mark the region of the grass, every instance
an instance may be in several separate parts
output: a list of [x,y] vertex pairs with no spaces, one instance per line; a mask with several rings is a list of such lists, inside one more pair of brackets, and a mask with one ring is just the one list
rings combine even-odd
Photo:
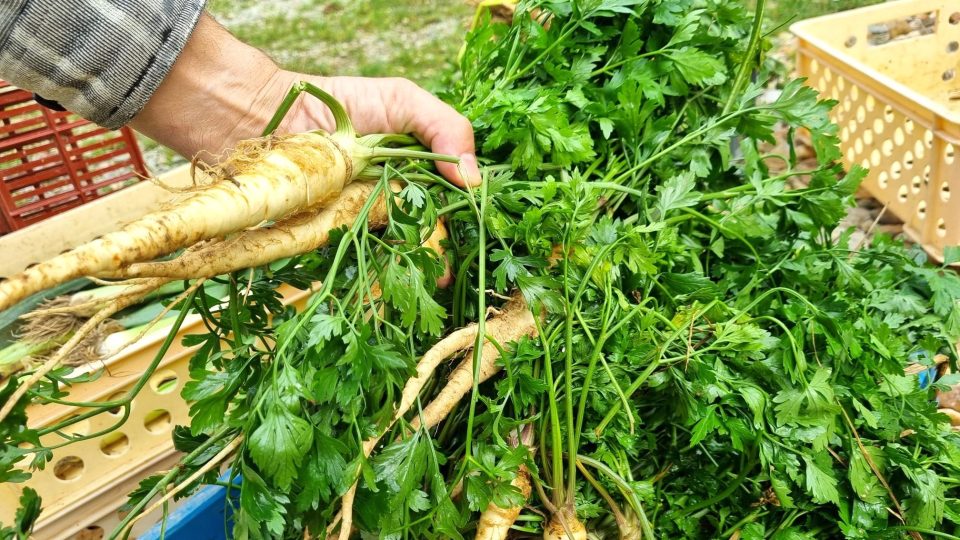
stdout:
[[[822,15],[846,10],[882,2],[884,0],[767,0],[765,5],[768,24],[771,28]],[[755,5],[755,0],[747,0],[751,5]]]
[[301,72],[327,75],[394,76],[406,77],[429,89],[436,89],[454,68],[453,64],[472,9],[461,0],[433,0],[419,1],[387,0],[292,0],[285,2],[268,3],[251,0],[211,0],[207,7],[215,17],[240,39],[266,52],[284,68]]

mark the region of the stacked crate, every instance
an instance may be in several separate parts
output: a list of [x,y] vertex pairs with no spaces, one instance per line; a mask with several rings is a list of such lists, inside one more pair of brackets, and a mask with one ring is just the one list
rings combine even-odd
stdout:
[[20,229],[136,182],[148,174],[132,131],[128,129],[108,130],[70,113],[51,110],[39,104],[30,93],[0,80],[0,234]]

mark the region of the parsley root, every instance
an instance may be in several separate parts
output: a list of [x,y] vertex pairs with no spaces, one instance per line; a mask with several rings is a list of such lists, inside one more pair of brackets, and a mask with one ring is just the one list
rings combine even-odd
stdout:
[[[537,331],[535,320],[521,295],[517,292],[507,303],[500,313],[486,322],[486,333],[496,344],[488,340],[483,344],[477,374],[477,384],[484,382],[501,370],[501,366],[496,362],[500,357],[500,348],[508,343],[517,341],[524,336],[535,336]],[[454,407],[473,387],[473,357],[468,353],[450,375],[447,383],[440,392],[423,410],[422,414],[411,419],[411,428],[418,429],[422,425],[428,429],[434,427],[446,417]]]
[[[477,325],[473,324],[451,333],[426,352],[418,363],[416,376],[408,380],[403,389],[400,402],[391,421],[382,433],[388,432],[397,420],[409,411],[429,378],[441,362],[467,349],[476,342]],[[496,340],[501,347],[526,335],[532,335],[537,331],[534,319],[521,295],[517,293],[507,302],[502,311],[486,322],[487,333]],[[472,355],[468,354],[466,359],[453,371],[448,382],[437,397],[423,410],[422,417],[427,428],[433,427],[445,418],[457,403],[472,388]],[[478,383],[486,380],[501,369],[496,362],[500,355],[500,349],[488,340],[483,346]],[[358,484],[356,480],[343,497],[339,539],[346,540],[352,528],[353,502]],[[365,458],[369,456],[380,441],[381,435],[365,440],[361,448]],[[415,430],[420,426],[421,416],[416,416],[410,423]]]
[[[359,182],[345,187],[342,193],[328,206],[317,212],[304,212],[281,221],[272,226],[245,231],[232,238],[200,247],[169,261],[134,263],[118,273],[125,277],[162,277],[184,279],[214,276],[261,265],[280,259],[311,251],[327,243],[331,231],[352,224],[364,202],[376,188],[376,182]],[[380,228],[387,223],[387,209],[382,198],[371,208],[368,218],[368,226],[372,229]]]
[[[515,506],[508,508],[502,508],[491,502],[479,517],[475,540],[505,540],[512,526],[516,521],[523,507],[522,505]],[[517,488],[525,501],[530,497],[532,489],[529,471],[525,465],[521,465],[515,477],[510,484]]]
[[348,142],[317,133],[306,133],[272,141],[268,146],[245,152],[257,152],[256,158],[234,156],[233,160],[246,162],[238,174],[221,178],[193,193],[170,209],[153,212],[124,227],[32,267],[0,283],[0,311],[29,295],[74,278],[117,270],[131,263],[150,260],[206,239],[219,237],[326,203],[338,194],[345,184],[353,180],[366,163],[354,156]]
[[[403,416],[410,409],[426,382],[440,363],[464,349],[474,342],[477,329],[475,324],[452,332],[424,354],[417,367],[417,375],[407,381],[402,392],[401,399],[392,419],[386,428],[382,433],[388,432],[399,418]],[[348,539],[352,525],[353,503],[358,485],[357,479],[342,497],[341,521],[339,539]],[[368,439],[363,442],[362,449],[365,458],[369,457],[381,439],[382,434]]]
[[413,143],[413,138],[393,135],[369,135],[357,137],[343,107],[330,95],[307,83],[300,83],[293,91],[307,90],[329,106],[338,128],[331,135],[320,131],[277,137],[269,137],[241,143],[231,156],[215,170],[214,181],[193,191],[171,208],[151,213],[119,229],[25,270],[0,282],[0,312],[31,294],[75,278],[90,275],[113,274],[134,263],[148,261],[208,239],[220,238],[266,222],[282,220],[294,214],[323,206],[339,195],[342,189],[355,179],[373,174],[364,172],[368,165],[392,158],[424,158],[455,162],[458,158],[413,150],[382,147],[386,143]]
[[543,537],[544,540],[587,540],[588,537],[585,526],[579,520],[573,510],[565,506],[552,514],[551,517],[544,530]]
[[[511,485],[518,489],[525,503],[507,508],[503,508],[491,502],[481,514],[478,521],[475,540],[506,540],[510,529],[516,521],[526,502],[531,496],[532,488],[530,472],[525,464],[520,464],[515,478],[511,481]],[[526,425],[519,437],[511,436],[511,446],[516,446],[521,443],[532,452],[533,446],[533,430],[531,425]]]
[[424,243],[424,246],[429,248],[439,255],[443,262],[444,266],[444,273],[438,278],[437,283],[438,287],[443,288],[447,287],[453,280],[452,269],[449,260],[444,256],[445,252],[442,243],[448,240],[449,234],[442,219],[437,219],[434,230]]

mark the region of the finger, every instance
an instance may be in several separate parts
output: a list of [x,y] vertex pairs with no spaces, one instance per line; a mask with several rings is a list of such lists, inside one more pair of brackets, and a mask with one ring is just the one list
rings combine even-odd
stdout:
[[446,178],[459,186],[478,185],[482,180],[476,157],[473,128],[469,121],[450,106],[423,89],[409,81],[399,79],[396,83],[396,94],[392,102],[397,105],[387,113],[392,115],[391,124],[399,128],[400,132],[411,132],[433,152],[460,157],[460,163],[437,162],[437,169]]

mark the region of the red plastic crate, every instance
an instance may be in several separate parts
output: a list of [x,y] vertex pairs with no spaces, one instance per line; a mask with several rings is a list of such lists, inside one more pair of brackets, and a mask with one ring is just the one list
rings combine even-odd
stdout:
[[134,133],[127,128],[109,130],[68,112],[57,112],[39,105],[30,93],[0,80],[0,234],[19,229],[137,182],[148,175]]

